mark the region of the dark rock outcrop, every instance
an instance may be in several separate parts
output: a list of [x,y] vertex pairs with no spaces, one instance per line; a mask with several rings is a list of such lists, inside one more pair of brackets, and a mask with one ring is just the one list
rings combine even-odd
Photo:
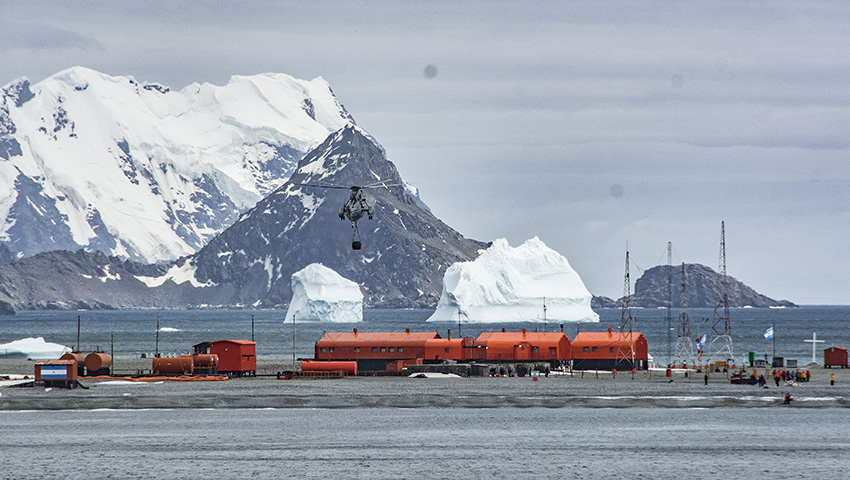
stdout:
[[[672,278],[672,308],[681,308],[682,292],[681,280],[682,276],[682,267],[662,265],[647,269],[635,283],[634,290],[631,300],[631,306],[651,308],[668,306],[668,272]],[[721,293],[721,275],[710,268],[699,264],[685,264],[685,300],[688,308],[714,308]],[[793,303],[786,300],[775,300],[759,293],[733,277],[727,275],[727,293],[730,307],[797,307]]]
[[[291,297],[291,274],[311,263],[318,262],[360,285],[364,295],[364,305],[371,307],[433,307],[439,299],[444,272],[452,263],[474,259],[487,244],[465,238],[417,204],[417,200],[408,194],[394,165],[387,160],[381,147],[358,127],[348,126],[333,134],[322,144],[302,159],[291,179],[245,214],[232,226],[220,234],[192,258],[198,282],[212,282],[216,287],[199,290],[193,303],[214,304],[217,300],[230,305],[254,305],[269,307],[287,304]],[[352,250],[353,229],[349,220],[339,220],[339,208],[349,199],[349,191],[303,186],[299,184],[364,185],[382,181],[387,186],[363,190],[375,211],[373,221],[364,216],[358,223],[362,250]]]

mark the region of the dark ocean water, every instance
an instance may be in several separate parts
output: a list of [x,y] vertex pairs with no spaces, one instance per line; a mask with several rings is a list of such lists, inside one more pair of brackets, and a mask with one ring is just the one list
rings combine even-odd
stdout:
[[634,479],[845,478],[850,461],[847,428],[850,424],[846,409],[793,410],[791,415],[778,414],[775,409],[617,409],[601,408],[397,409],[374,408],[370,409],[118,410],[23,412],[0,412],[0,452],[0,478],[411,478],[515,479],[522,478]]
[[[123,310],[116,311],[24,311],[9,317],[0,317],[0,344],[27,337],[43,337],[48,341],[74,347],[77,340],[77,319],[80,318],[80,346],[83,351],[91,351],[98,347],[107,352],[113,351],[116,358],[153,354],[157,350],[163,354],[191,353],[192,345],[202,342],[226,339],[252,339],[252,315],[253,319],[253,338],[257,343],[257,353],[260,358],[292,358],[293,347],[298,358],[312,357],[314,343],[327,331],[349,331],[355,327],[362,331],[436,331],[445,337],[450,329],[452,336],[465,335],[478,336],[481,332],[499,329],[553,331],[560,330],[561,323],[547,322],[472,324],[459,325],[449,322],[427,323],[432,310],[365,310],[363,322],[355,324],[296,323],[294,333],[291,323],[284,323],[285,310]],[[817,343],[817,361],[822,362],[822,350],[830,346],[850,347],[850,306],[808,306],[799,308],[775,309],[738,308],[731,310],[733,349],[737,361],[753,351],[757,358],[773,357],[774,341],[765,339],[763,335],[768,326],[775,326],[775,355],[799,361],[800,365],[808,364],[812,357],[812,343],[803,342],[817,332],[817,338],[825,343]],[[675,352],[677,311],[672,312],[672,341],[668,344],[666,309],[635,309],[633,329],[644,333],[649,343],[650,353],[658,364],[667,363],[668,352]],[[599,323],[564,323],[563,328],[569,338],[573,338],[577,331],[604,331],[609,327],[619,330],[621,313],[619,309],[602,309]],[[713,309],[689,309],[692,337],[711,332]],[[157,317],[161,328],[157,344],[156,333]]]

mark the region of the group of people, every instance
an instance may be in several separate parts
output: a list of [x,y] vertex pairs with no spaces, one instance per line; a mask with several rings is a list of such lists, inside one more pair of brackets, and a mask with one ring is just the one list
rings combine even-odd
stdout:
[[811,381],[811,372],[807,370],[801,372],[799,369],[795,371],[783,370],[773,370],[773,377],[777,388],[780,384],[780,381],[789,382],[796,382],[798,383]]

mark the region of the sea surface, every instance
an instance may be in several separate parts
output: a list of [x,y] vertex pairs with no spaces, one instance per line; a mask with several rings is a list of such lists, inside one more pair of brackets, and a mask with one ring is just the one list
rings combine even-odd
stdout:
[[[207,408],[96,410],[0,411],[0,478],[484,478],[673,479],[787,478],[810,479],[844,477],[850,466],[850,418],[846,408],[731,408],[581,407],[566,408],[451,408]],[[145,311],[55,311],[21,312],[12,317],[0,317],[0,343],[33,336],[75,347],[79,317],[81,350],[100,348],[119,357],[188,353],[195,343],[225,339],[255,339],[259,358],[312,357],[314,344],[325,331],[404,331],[438,331],[442,336],[473,335],[494,329],[560,331],[561,323],[466,324],[426,323],[430,310],[365,310],[363,323],[347,324],[283,323],[283,310]],[[736,357],[773,355],[774,341],[763,338],[765,329],[774,325],[776,355],[798,360],[802,366],[811,361],[813,331],[825,342],[817,345],[817,362],[822,362],[822,349],[831,345],[850,347],[850,307],[811,306],[792,309],[735,309],[731,310],[733,346]],[[647,335],[651,355],[661,363],[668,353],[666,310],[635,309],[633,329]],[[564,324],[564,332],[572,339],[577,331],[599,331],[620,327],[620,310],[600,310],[600,323]],[[713,310],[690,309],[692,337],[710,332]],[[372,383],[345,386],[368,388]],[[671,324],[676,328],[676,311]]]
[[[366,309],[363,322],[339,324],[284,322],[285,310],[129,310],[107,311],[22,311],[13,316],[0,317],[0,344],[28,337],[44,337],[46,341],[76,347],[78,320],[80,349],[84,351],[102,350],[118,358],[137,358],[142,355],[191,353],[193,344],[224,339],[256,340],[258,358],[274,359],[309,358],[313,357],[314,345],[326,331],[350,331],[354,328],[364,331],[437,331],[442,336],[477,336],[482,332],[505,328],[515,331],[525,328],[531,331],[559,331],[561,327],[571,340],[578,331],[602,331],[620,328],[622,313],[619,309],[600,309],[600,323],[565,323],[540,321],[520,323],[462,324],[447,322],[425,322],[433,310],[385,309]],[[823,349],[832,346],[850,347],[850,306],[807,306],[781,309],[735,308],[730,312],[734,359],[744,361],[752,351],[757,359],[776,356],[798,360],[800,367],[810,363],[812,356],[812,336],[817,332],[816,362],[823,363]],[[650,352],[656,363],[665,364],[674,356],[679,312],[672,309],[669,331],[666,309],[633,309],[633,330],[642,332],[647,338]],[[689,309],[691,338],[706,334],[711,341],[714,309]],[[774,339],[764,339],[765,330],[773,325],[775,333]]]
[[440,408],[406,409],[368,408],[364,409],[226,409],[47,411],[0,412],[0,452],[0,478],[385,478],[425,478],[504,479],[527,478],[628,479],[845,478],[850,461],[849,422],[846,409],[789,410],[718,408],[711,409],[581,408],[559,409],[533,408],[463,409]]

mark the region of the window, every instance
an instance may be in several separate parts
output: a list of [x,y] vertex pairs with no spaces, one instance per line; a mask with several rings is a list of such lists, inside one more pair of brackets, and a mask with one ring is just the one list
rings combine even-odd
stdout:
[[396,350],[395,349],[394,347],[389,347],[389,352],[392,353]]
[[598,348],[597,347],[593,347],[592,350],[593,352],[597,352],[598,350]]
[[383,353],[386,353],[387,350],[386,347],[381,347],[380,351]]
[[402,351],[403,353],[403,347],[398,347],[397,350],[397,352],[401,353]]
[[583,351],[585,352],[589,352],[589,347],[583,347]]
[[372,347],[372,351],[373,353],[377,353],[378,352],[378,348],[376,347]]
[[354,347],[354,351],[355,353],[359,353],[360,351],[360,347]]
[[445,353],[450,353],[450,349],[451,348],[447,347],[444,349]]
[[537,346],[533,347],[533,352],[537,352],[539,351],[539,347],[535,347]]
[[325,347],[321,347],[320,350],[320,352],[324,353],[326,352],[326,348]]
[[609,351],[613,353],[614,352],[614,348],[613,347],[609,347]]
[[329,352],[332,352],[330,353],[334,352],[334,347],[329,347]]

